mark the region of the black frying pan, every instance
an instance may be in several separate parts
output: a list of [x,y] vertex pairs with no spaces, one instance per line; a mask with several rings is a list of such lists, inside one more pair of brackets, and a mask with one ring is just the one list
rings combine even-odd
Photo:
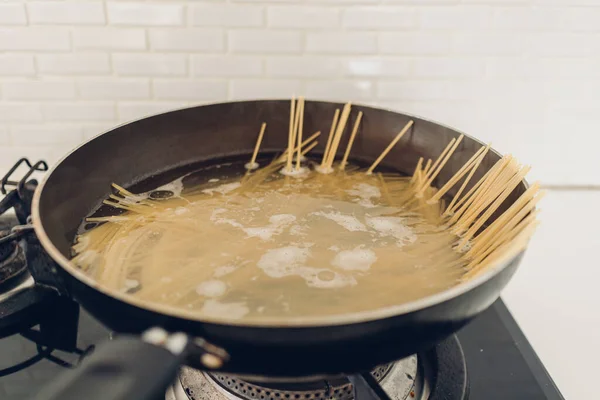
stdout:
[[[93,315],[116,332],[138,335],[152,327],[160,327],[169,332],[184,332],[184,347],[179,337],[172,338],[177,349],[165,350],[165,337],[153,331],[143,342],[135,335],[116,340],[95,355],[100,364],[90,362],[55,389],[62,399],[68,398],[64,391],[85,388],[85,398],[94,399],[89,384],[79,385],[83,378],[92,382],[100,371],[106,379],[124,384],[113,393],[104,386],[100,391],[103,399],[117,398],[126,393],[127,381],[142,380],[142,385],[150,392],[163,389],[181,361],[196,368],[254,377],[284,378],[347,374],[367,370],[377,365],[399,359],[430,347],[459,329],[492,304],[517,268],[521,254],[512,255],[477,277],[441,293],[412,302],[370,312],[309,320],[291,320],[284,325],[266,326],[202,317],[164,306],[144,304],[134,298],[99,286],[69,263],[70,247],[81,221],[109,195],[111,182],[130,188],[141,182],[159,182],[167,171],[182,170],[195,163],[251,154],[258,130],[263,120],[269,124],[261,149],[262,153],[280,151],[287,146],[289,100],[233,102],[189,108],[153,116],[120,126],[89,141],[69,154],[52,169],[37,190],[33,202],[33,218],[36,234],[41,244],[56,264],[49,276]],[[346,130],[350,129],[359,110],[365,113],[350,157],[364,162],[373,161],[410,119],[415,121],[414,125],[387,157],[383,164],[398,171],[411,174],[420,156],[435,159],[451,139],[460,135],[455,130],[420,118],[369,107],[354,106]],[[336,108],[342,108],[342,104],[306,101],[304,132],[327,131]],[[483,144],[466,136],[434,184],[442,186]],[[500,157],[496,152],[489,152],[472,182],[481,177]],[[501,211],[507,208],[527,187],[524,181],[503,205]],[[347,131],[339,148],[342,152],[349,135]],[[315,151],[323,151],[323,139]],[[142,396],[138,386],[135,392]]]

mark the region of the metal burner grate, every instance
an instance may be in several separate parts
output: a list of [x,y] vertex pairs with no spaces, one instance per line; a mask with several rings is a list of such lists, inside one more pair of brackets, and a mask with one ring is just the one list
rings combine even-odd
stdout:
[[[13,251],[15,246],[15,242],[13,241],[9,241],[11,242],[2,243],[0,246],[0,262],[4,261],[10,256]],[[10,231],[2,230],[0,232],[0,238],[10,235]]]
[[[346,377],[306,381],[283,382],[278,380],[269,381],[251,382],[245,378],[199,371],[188,367],[183,367],[180,372],[178,383],[174,388],[175,395],[171,397],[167,396],[167,400],[334,400],[355,400],[353,387]],[[417,400],[427,399],[429,395],[424,375],[418,365],[418,356],[414,355],[393,363],[375,368],[371,373],[393,400]]]
[[25,253],[22,247],[17,245],[14,241],[0,244],[0,294],[15,285],[7,287],[9,285],[14,281],[21,281],[20,277],[23,276],[26,271],[26,264]]
[[[332,399],[341,400],[354,400],[353,385],[345,378],[341,378],[330,380],[322,380],[307,382],[297,382],[283,383],[267,382],[254,383],[226,375],[216,374],[209,374],[223,389],[239,398],[246,400],[328,400]],[[371,372],[377,381],[381,381],[391,369],[392,364],[387,364],[376,368]]]

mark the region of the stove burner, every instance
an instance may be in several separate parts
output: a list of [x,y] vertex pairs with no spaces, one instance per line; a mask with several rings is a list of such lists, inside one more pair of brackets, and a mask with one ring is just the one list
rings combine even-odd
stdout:
[[[23,277],[27,269],[27,266],[24,249],[14,241],[11,241],[0,244],[0,293],[7,289],[9,285],[11,285],[20,280],[19,278]],[[0,237],[4,237],[11,232],[0,231]]]
[[[0,192],[5,196],[0,199],[0,338],[30,327],[40,318],[44,315],[44,307],[40,304],[56,294],[53,290],[47,287],[38,287],[37,282],[28,270],[32,246],[26,238],[34,229],[30,224],[31,206],[34,192],[37,186],[37,180],[29,178],[37,171],[48,171],[48,166],[43,160],[32,164],[27,158],[22,158],[12,167],[4,177],[0,178]],[[14,179],[12,175],[19,175],[25,166],[26,170],[19,180]]]
[[[333,400],[354,400],[354,387],[346,377],[306,381],[297,381],[283,382],[277,381],[253,382],[224,374],[206,373],[185,367],[181,370],[179,378],[185,397],[175,395],[174,400]],[[392,400],[403,400],[424,399],[423,395],[427,393],[424,378],[419,371],[417,360],[417,356],[412,356],[400,361],[375,368],[371,373],[375,379],[390,396]]]
[[[37,171],[47,171],[48,169],[46,162],[42,161],[32,164],[28,159],[22,158],[14,165],[0,181],[0,191],[4,196],[0,201],[0,214],[4,213],[10,209],[13,208],[18,220],[21,224],[26,224],[29,216],[31,215],[31,206],[33,195],[38,183],[36,179],[28,179]],[[27,166],[28,170],[19,181],[11,180],[12,175],[23,166]],[[8,191],[6,187],[14,187],[15,189]]]
[[[8,256],[12,253],[14,245],[14,242],[9,242],[7,243],[2,243],[0,246],[0,262],[4,262]],[[0,230],[0,238],[8,236],[10,233],[10,231],[2,230]]]
[[[243,399],[252,400],[271,400],[294,399],[321,400],[327,400],[333,397],[339,400],[351,400],[353,397],[353,388],[349,381],[345,378],[299,382],[288,382],[284,383],[276,382],[266,382],[254,383],[230,376],[219,374],[211,374],[211,377],[222,387],[229,392]],[[382,366],[378,367],[372,371],[372,374],[379,383],[385,375],[391,370],[392,364]]]

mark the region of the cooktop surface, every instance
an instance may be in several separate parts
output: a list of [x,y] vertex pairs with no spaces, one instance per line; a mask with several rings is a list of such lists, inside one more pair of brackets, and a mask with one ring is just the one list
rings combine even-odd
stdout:
[[[563,398],[502,301],[498,300],[495,304],[457,334],[466,359],[470,400],[538,400],[558,400]],[[44,386],[65,369],[75,368],[80,361],[93,351],[95,345],[110,338],[110,332],[85,311],[80,311],[76,304],[66,300],[57,302],[46,310],[39,325],[0,339],[0,398],[6,400],[24,400],[43,390]],[[0,302],[0,319],[2,314],[2,306]]]

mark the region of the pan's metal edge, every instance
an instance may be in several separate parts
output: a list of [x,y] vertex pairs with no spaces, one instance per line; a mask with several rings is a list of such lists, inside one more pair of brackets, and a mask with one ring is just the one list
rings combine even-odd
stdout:
[[[145,310],[194,321],[243,327],[267,328],[278,327],[303,328],[361,323],[397,316],[434,306],[459,296],[485,283],[509,266],[510,262],[525,250],[513,251],[506,254],[487,270],[464,282],[458,284],[444,291],[415,301],[383,308],[373,311],[351,313],[347,314],[321,317],[305,317],[291,318],[285,321],[274,320],[272,324],[264,318],[260,323],[256,321],[237,321],[225,318],[200,316],[196,313],[182,309],[158,304],[144,302],[129,295],[110,290],[100,285],[94,280],[77,269],[54,245],[46,233],[42,224],[39,209],[41,194],[49,178],[62,162],[79,149],[95,139],[119,127],[134,123],[151,116],[146,116],[116,126],[89,139],[69,152],[52,166],[36,189],[32,202],[32,219],[35,232],[42,245],[52,258],[56,262],[71,276],[105,295],[119,300],[132,306]],[[467,137],[483,145],[481,141],[452,127],[413,114],[403,113],[401,114],[439,125],[463,134]],[[250,100],[208,103],[197,106],[182,107],[151,115],[154,116],[191,108],[228,103],[242,103]],[[389,109],[358,104],[353,104],[357,106],[399,113]],[[290,101],[287,99],[261,99],[253,101]],[[529,186],[527,181],[523,180],[525,187]],[[496,150],[491,149],[495,154],[500,155]]]

